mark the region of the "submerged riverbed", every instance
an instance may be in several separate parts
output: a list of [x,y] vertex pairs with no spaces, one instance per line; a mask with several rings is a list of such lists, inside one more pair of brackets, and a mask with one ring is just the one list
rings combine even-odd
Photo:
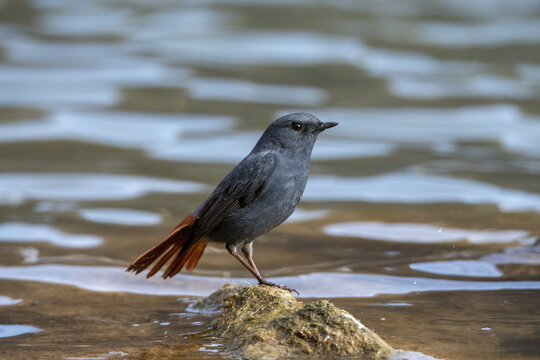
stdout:
[[247,154],[268,122],[289,111],[306,111],[341,125],[321,135],[314,149],[311,176],[299,208],[287,222],[255,242],[255,259],[264,276],[298,290],[303,301],[324,297],[355,316],[395,348],[441,359],[534,359],[540,356],[540,92],[540,3],[536,1],[378,1],[256,1],[158,2],[103,0],[75,4],[64,0],[0,0],[0,358],[19,359],[37,358],[74,359],[135,355],[143,348],[164,354],[171,349],[186,356],[221,359],[219,340],[189,336],[206,329],[214,315],[189,312],[189,304],[230,281],[255,283],[248,272],[220,246],[209,245],[197,268],[167,281],[123,272],[135,257],[161,239],[183,216],[197,206],[237,161]]

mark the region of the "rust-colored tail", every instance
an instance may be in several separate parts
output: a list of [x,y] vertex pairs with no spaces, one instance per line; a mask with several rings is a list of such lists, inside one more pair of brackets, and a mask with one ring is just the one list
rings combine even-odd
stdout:
[[147,278],[152,276],[159,271],[168,260],[174,257],[162,276],[165,278],[171,277],[180,272],[187,261],[187,270],[193,270],[201,257],[206,246],[206,243],[200,240],[193,243],[192,238],[194,227],[197,217],[189,213],[174,229],[164,240],[138,257],[125,271],[132,271],[138,274],[148,267],[155,261],[160,258],[158,262],[154,265],[147,275]]

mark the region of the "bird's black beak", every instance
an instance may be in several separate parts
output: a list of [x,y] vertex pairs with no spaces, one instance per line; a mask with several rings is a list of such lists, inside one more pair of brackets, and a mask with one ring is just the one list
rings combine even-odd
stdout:
[[338,125],[338,123],[336,122],[321,122],[317,127],[317,131],[320,132],[324,131],[326,129],[334,127]]

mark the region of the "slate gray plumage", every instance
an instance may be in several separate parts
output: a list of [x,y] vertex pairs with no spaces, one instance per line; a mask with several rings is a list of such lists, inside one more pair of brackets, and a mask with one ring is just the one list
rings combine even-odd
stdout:
[[[315,116],[305,113],[294,113],[279,118],[269,125],[253,149],[220,183],[207,199],[181,222],[165,240],[136,259],[127,271],[141,272],[164,253],[164,255],[148,275],[153,275],[167,260],[175,255],[173,260],[163,275],[168,278],[178,273],[187,261],[188,269],[194,268],[208,241],[224,242],[228,251],[234,256],[263,284],[269,284],[260,274],[252,258],[252,246],[253,240],[282,223],[292,214],[299,202],[306,185],[309,172],[312,149],[320,132],[338,124],[331,122],[322,122]],[[246,259],[242,258],[236,250],[241,247]]]

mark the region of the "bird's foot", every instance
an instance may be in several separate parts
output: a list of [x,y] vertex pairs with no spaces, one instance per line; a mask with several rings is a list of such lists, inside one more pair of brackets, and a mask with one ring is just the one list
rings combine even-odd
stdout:
[[280,288],[280,289],[288,291],[292,293],[294,292],[298,297],[299,295],[299,294],[297,290],[289,288],[282,284],[279,285],[271,282],[265,281],[259,282],[260,285],[265,285]]

